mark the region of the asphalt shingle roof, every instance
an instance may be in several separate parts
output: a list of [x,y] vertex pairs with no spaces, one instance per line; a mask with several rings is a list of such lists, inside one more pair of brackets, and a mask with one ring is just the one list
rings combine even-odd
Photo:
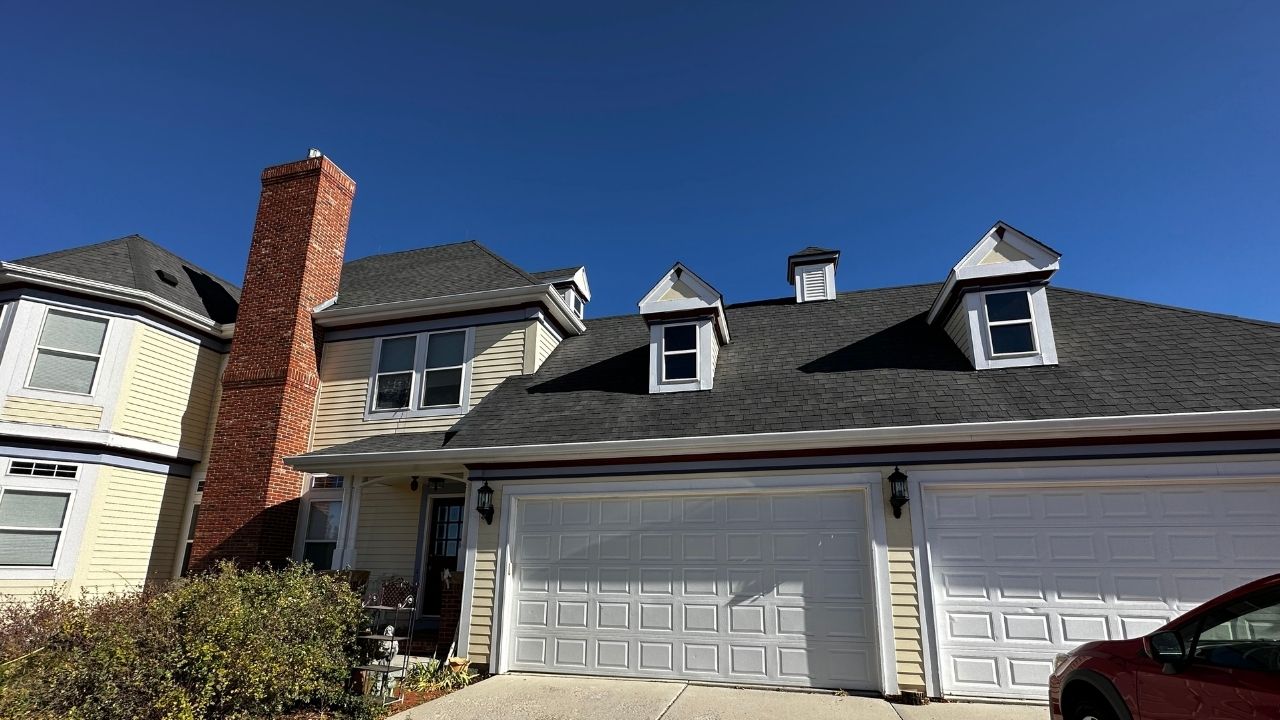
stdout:
[[571,266],[564,268],[540,271],[531,273],[532,278],[541,282],[547,282],[572,276],[584,266]]
[[647,393],[648,331],[640,316],[626,316],[589,320],[586,334],[566,339],[535,375],[509,378],[455,426],[448,448],[975,422],[1280,408],[1280,326],[1050,287],[1049,298],[1060,366],[975,371],[940,327],[926,325],[924,317],[940,286],[935,284],[840,294],[836,301],[799,304],[787,299],[731,305],[726,310],[734,341],[721,350],[712,391],[653,394]]
[[[131,235],[110,241],[13,260],[17,264],[149,292],[219,323],[227,323],[235,320],[241,290],[234,284],[216,276],[139,235]],[[178,281],[173,286],[160,277],[156,270],[161,270]]]
[[476,241],[464,242],[372,256],[347,262],[343,268],[337,300],[331,307],[336,309],[440,297],[464,293],[538,285],[538,280]]

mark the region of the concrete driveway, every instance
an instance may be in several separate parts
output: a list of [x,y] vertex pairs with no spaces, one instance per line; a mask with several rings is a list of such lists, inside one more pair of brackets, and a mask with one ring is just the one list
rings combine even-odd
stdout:
[[1048,720],[1047,707],[958,703],[936,704],[919,707],[893,705],[883,700],[866,697],[690,685],[686,683],[528,675],[505,675],[487,679],[470,687],[393,716],[390,720],[596,720],[901,720]]

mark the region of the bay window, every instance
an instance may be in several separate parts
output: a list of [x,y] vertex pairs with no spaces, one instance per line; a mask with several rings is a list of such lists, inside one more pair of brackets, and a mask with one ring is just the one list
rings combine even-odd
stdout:
[[36,345],[36,350],[27,384],[27,388],[88,395],[92,393],[109,321],[104,318],[65,311],[49,309],[46,314]]

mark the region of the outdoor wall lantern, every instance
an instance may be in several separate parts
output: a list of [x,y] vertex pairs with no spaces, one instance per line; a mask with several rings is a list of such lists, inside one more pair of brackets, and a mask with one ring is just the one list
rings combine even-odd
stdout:
[[413,475],[411,479],[410,485],[409,485],[411,492],[416,492],[419,487],[419,476]]
[[494,512],[493,501],[493,489],[488,485],[487,479],[477,492],[477,512],[483,517],[487,524],[492,524]]
[[908,488],[908,476],[900,470],[896,465],[894,471],[888,476],[888,480],[890,492],[890,503],[892,507],[895,518],[901,518],[901,508],[909,501]]

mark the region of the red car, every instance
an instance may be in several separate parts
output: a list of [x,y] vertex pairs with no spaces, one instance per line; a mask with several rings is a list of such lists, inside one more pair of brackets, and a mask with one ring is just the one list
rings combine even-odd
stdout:
[[1280,573],[1246,584],[1192,610],[1145,637],[1127,640],[1090,642],[1058,658],[1048,684],[1052,720],[1280,720]]

